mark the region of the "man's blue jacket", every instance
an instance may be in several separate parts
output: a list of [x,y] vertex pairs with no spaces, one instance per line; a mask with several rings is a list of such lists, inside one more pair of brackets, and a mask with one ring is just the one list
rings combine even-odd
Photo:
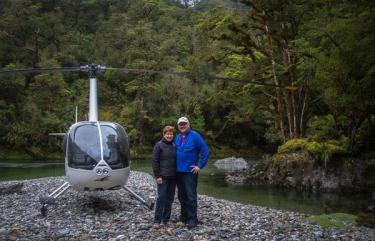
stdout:
[[186,134],[186,138],[184,143],[182,143],[181,134],[178,134],[174,141],[176,148],[176,164],[177,172],[192,172],[192,165],[198,166],[201,170],[205,166],[208,160],[209,156],[209,149],[207,145],[199,133],[195,131],[190,129]]

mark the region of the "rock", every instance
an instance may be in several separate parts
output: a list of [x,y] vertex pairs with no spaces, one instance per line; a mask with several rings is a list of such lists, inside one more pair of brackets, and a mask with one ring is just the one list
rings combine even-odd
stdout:
[[175,235],[179,235],[184,232],[186,231],[182,228],[177,228],[173,230],[172,229],[172,233]]
[[3,235],[4,235],[4,236],[9,234],[10,233],[9,230],[8,230],[4,228],[0,228],[0,236]]
[[230,175],[226,175],[225,179],[226,183],[233,185],[244,185],[246,181],[246,176],[240,173],[231,173]]
[[216,161],[214,165],[219,169],[223,170],[227,172],[243,171],[247,169],[248,167],[248,162],[246,161],[242,158],[228,157],[230,158],[221,159]]
[[296,187],[297,183],[296,184],[296,179],[294,177],[288,176],[287,178],[286,176],[286,181],[288,185],[288,186],[295,187]]
[[59,229],[58,231],[57,229],[56,236],[59,237],[65,237],[68,233],[69,235],[69,230],[67,229]]
[[12,235],[8,237],[8,239],[14,241],[12,240],[17,240],[17,237]]
[[321,189],[328,191],[333,190],[337,190],[339,186],[339,179],[337,177],[333,176],[328,176],[330,177],[326,177],[321,180]]
[[323,236],[323,232],[319,230],[320,231],[315,231],[314,233],[315,237],[319,238]]

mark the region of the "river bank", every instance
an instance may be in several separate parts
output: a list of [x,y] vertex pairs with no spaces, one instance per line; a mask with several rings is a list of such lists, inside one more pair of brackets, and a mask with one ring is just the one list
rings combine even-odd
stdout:
[[[312,215],[332,213],[348,213],[356,215],[366,209],[370,205],[368,201],[372,196],[364,195],[360,193],[354,195],[350,195],[333,193],[307,193],[292,189],[283,189],[266,186],[237,186],[230,185],[225,182],[225,173],[218,169],[214,164],[214,160],[208,162],[205,168],[201,170],[200,176],[198,180],[198,193],[203,195],[240,203],[261,206],[281,210],[296,212],[301,212]],[[1,159],[0,161],[0,181],[22,180],[56,176],[61,176],[65,174],[63,162],[59,165],[51,164],[54,166],[43,166],[41,168],[37,162],[35,167],[30,163],[24,166],[25,163],[12,163],[18,167],[1,167]],[[152,175],[152,169],[148,158],[143,160],[135,160],[131,162],[131,170],[146,172]],[[2,163],[6,166],[8,163]]]
[[[56,151],[44,150],[43,152],[33,156],[29,153],[26,153],[22,148],[21,150],[9,148],[9,147],[0,146],[0,161],[9,163],[16,162],[32,163],[36,161],[43,163],[59,162],[63,162],[64,158],[64,154],[62,150],[60,151]],[[210,150],[211,152],[210,158],[217,159],[235,155],[239,155],[247,157],[260,157],[270,148],[260,147],[251,147],[251,148],[235,150],[228,147],[223,146],[219,149],[212,146]],[[152,150],[153,144],[148,146],[132,146],[130,153],[131,160],[148,159],[152,158]]]
[[[302,191],[321,192],[344,192],[349,193],[362,192],[375,193],[375,177],[373,174],[375,171],[375,158],[362,159],[360,158],[339,158],[325,163],[313,158],[306,152],[301,151],[292,153],[276,154],[257,163],[250,162],[246,163],[248,167],[243,169],[230,171],[226,177],[227,184],[240,185],[246,184],[251,185],[262,185],[266,184],[282,188],[294,188]],[[232,157],[231,162],[236,164],[244,159]],[[226,161],[224,159],[218,161]]]
[[[156,230],[152,228],[153,212],[146,209],[135,200],[123,192],[111,191],[92,193],[79,193],[73,190],[67,191],[58,201],[56,206],[51,207],[47,218],[40,217],[38,198],[59,185],[64,181],[66,177],[51,177],[24,181],[23,192],[1,196],[0,203],[1,212],[0,227],[0,239],[11,240],[64,240],[68,239],[115,240],[216,240],[224,239],[237,240],[360,240],[375,240],[374,230],[362,227],[348,226],[344,229],[330,228],[324,228],[310,221],[306,221],[306,214],[282,211],[250,205],[246,205],[199,195],[199,218],[201,222],[196,229],[190,230],[183,227],[177,227],[175,222],[179,213],[179,207],[177,199],[173,206],[171,226]],[[141,172],[132,172],[128,184],[132,188],[142,195],[151,198],[155,198],[155,184],[153,178],[148,174]],[[20,181],[0,182],[1,187]]]

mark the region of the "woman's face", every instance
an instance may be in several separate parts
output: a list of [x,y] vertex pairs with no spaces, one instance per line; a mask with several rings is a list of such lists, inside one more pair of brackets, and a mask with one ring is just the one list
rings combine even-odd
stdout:
[[171,142],[172,141],[174,136],[173,132],[169,131],[167,131],[166,133],[165,131],[164,137],[167,141]]

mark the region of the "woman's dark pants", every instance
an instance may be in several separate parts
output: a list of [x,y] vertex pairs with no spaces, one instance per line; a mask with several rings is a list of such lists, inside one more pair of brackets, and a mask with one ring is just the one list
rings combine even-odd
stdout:
[[197,216],[197,188],[198,174],[188,173],[178,173],[177,176],[178,198],[181,204],[181,214],[180,219],[182,222],[191,223],[197,224],[198,221]]
[[174,198],[176,185],[176,179],[174,178],[167,178],[163,177],[163,179],[162,184],[157,184],[157,189],[158,195],[156,204],[154,221],[155,223],[159,223],[163,222],[165,223],[169,221],[171,213],[171,209]]

